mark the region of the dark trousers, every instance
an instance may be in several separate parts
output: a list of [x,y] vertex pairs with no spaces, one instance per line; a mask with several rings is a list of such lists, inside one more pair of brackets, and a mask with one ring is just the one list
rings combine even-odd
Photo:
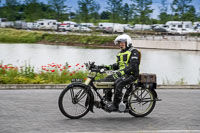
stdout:
[[121,101],[123,95],[122,92],[123,88],[128,84],[129,84],[137,79],[137,78],[132,75],[125,75],[116,80],[114,84],[115,88],[114,98],[113,103],[117,108],[118,106]]
[[[114,79],[112,75],[110,75],[105,78],[100,81],[103,82],[114,82],[114,86],[115,90],[114,93],[114,99],[113,103],[117,108],[118,106],[118,105],[121,101],[123,95],[122,92],[123,88],[128,84],[135,81],[137,78],[132,75],[125,75],[121,77],[116,80]],[[108,101],[113,101],[111,100],[112,98],[112,90],[110,89],[106,91],[105,96]]]

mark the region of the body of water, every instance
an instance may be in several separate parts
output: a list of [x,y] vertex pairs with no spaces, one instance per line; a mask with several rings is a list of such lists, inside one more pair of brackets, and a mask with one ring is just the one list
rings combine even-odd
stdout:
[[[0,61],[4,64],[11,64],[15,66],[23,66],[27,63],[35,67],[36,70],[41,70],[41,66],[46,65],[51,63],[62,64],[64,65],[66,62],[70,65],[75,66],[77,63],[82,64],[89,61],[95,61],[97,65],[103,64],[107,65],[115,63],[116,59],[116,56],[119,51],[118,49],[87,49],[79,47],[63,46],[48,45],[40,44],[0,44]],[[186,51],[164,50],[142,49],[138,49],[142,52],[142,58],[140,68],[140,73],[153,73],[157,74],[158,82],[160,84],[169,82],[174,83],[182,79],[189,84],[197,84],[200,80],[200,52],[194,51]]]

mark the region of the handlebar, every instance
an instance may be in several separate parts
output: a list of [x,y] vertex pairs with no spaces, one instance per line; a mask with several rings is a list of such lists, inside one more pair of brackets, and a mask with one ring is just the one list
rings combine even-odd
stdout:
[[99,66],[95,65],[95,62],[91,62],[89,61],[88,63],[84,63],[87,69],[90,70],[92,71],[90,72],[104,73],[105,73],[106,69],[102,68],[101,69],[97,67]]

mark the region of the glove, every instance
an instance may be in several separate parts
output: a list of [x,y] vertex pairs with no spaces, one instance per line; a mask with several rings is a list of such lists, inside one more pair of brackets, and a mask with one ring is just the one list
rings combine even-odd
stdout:
[[120,78],[122,75],[119,71],[118,72],[114,72],[113,74],[113,78],[116,79]]

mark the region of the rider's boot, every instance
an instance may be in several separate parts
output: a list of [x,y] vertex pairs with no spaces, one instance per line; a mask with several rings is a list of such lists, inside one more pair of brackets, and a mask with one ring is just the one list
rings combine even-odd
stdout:
[[118,94],[114,96],[114,98],[113,103],[109,104],[108,104],[106,108],[108,109],[106,110],[113,111],[117,111],[118,110],[118,106],[121,100],[122,96],[122,94]]

